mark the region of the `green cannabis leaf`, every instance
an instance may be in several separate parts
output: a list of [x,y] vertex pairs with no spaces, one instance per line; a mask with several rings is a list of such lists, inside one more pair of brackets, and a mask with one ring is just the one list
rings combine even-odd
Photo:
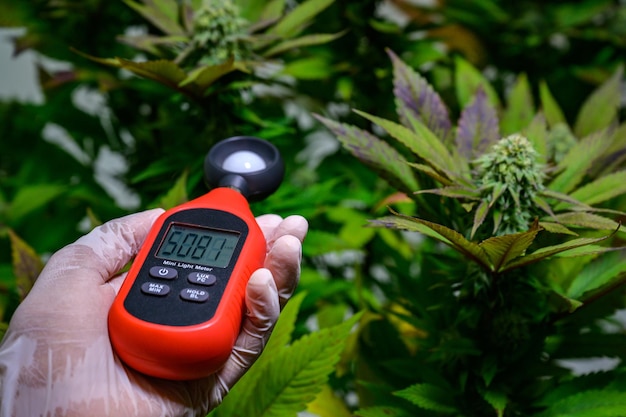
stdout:
[[626,409],[626,398],[622,391],[600,390],[590,390],[566,397],[555,402],[547,410],[536,415],[536,417],[595,417],[599,416],[608,417],[622,417]]
[[215,416],[234,416],[261,417],[293,415],[304,409],[323,387],[338,361],[350,331],[361,315],[357,314],[341,324],[326,328],[304,336],[290,344],[286,344],[290,339],[299,306],[305,294],[299,294],[291,299],[283,311],[268,344],[260,358],[250,371],[242,378],[217,409],[210,415]]
[[448,415],[457,413],[460,411],[454,403],[454,399],[450,397],[449,390],[430,384],[416,384],[395,393],[397,395],[408,400],[421,408]]
[[171,188],[164,195],[160,197],[156,203],[151,206],[155,208],[159,207],[167,210],[174,207],[184,203],[188,201],[187,187],[188,175],[188,171],[184,171]]
[[[248,416],[280,416],[303,409],[308,402],[312,401],[325,382],[328,375],[333,369],[339,358],[349,331],[356,322],[358,315],[339,326],[321,330],[312,335],[301,338],[269,361],[265,369],[264,384],[258,384],[255,389],[248,393],[248,400],[244,402],[243,410],[235,415]],[[317,390],[312,387],[317,384]]]

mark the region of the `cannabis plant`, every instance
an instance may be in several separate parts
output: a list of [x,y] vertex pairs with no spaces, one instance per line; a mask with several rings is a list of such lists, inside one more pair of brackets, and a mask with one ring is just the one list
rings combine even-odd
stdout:
[[138,1],[124,0],[127,4],[139,13],[161,33],[145,33],[120,36],[119,40],[148,55],[153,59],[105,58],[90,57],[98,62],[127,70],[137,75],[154,80],[197,100],[216,91],[209,88],[220,78],[234,71],[253,72],[259,67],[267,66],[271,59],[292,49],[329,42],[342,34],[310,34],[300,36],[312,18],[329,6],[334,0],[307,0],[291,10],[286,10],[286,1],[275,1],[267,3],[247,0],[197,0],[181,2],[174,0],[159,1],[147,0]]
[[[360,407],[359,416],[626,416],[626,368],[619,362],[626,356],[624,323],[614,320],[614,312],[624,307],[623,285],[626,280],[626,259],[622,250],[624,233],[619,225],[626,192],[626,125],[619,123],[623,71],[620,66],[583,104],[573,127],[569,125],[545,82],[539,86],[540,105],[535,109],[531,87],[523,74],[517,77],[503,102],[484,77],[466,61],[457,57],[455,68],[456,95],[461,112],[456,123],[451,121],[451,111],[427,80],[389,50],[394,70],[393,86],[398,122],[354,110],[373,124],[373,132],[318,116],[352,155],[374,170],[411,204],[390,204],[390,214],[371,221],[370,226],[419,233],[425,239],[413,239],[413,254],[372,253],[380,278],[373,284],[384,292],[361,322],[359,347],[355,368]],[[587,375],[570,365],[569,358],[617,357],[617,366]]]

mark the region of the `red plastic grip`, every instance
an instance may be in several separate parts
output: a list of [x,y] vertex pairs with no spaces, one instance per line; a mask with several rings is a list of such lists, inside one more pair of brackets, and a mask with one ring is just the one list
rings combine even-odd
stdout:
[[[249,207],[247,200],[237,191],[227,188],[217,188],[203,196],[165,212],[156,221],[141,248],[110,310],[108,319],[109,335],[114,349],[122,361],[134,369],[148,375],[171,380],[189,380],[208,376],[221,368],[230,355],[240,330],[244,308],[246,286],[252,272],[263,266],[266,252],[266,241]],[[195,208],[206,208],[226,211],[240,217],[248,226],[248,234],[238,259],[213,318],[200,324],[185,326],[172,326],[156,324],[139,319],[128,312],[124,306],[124,301],[130,290],[143,263],[150,254],[152,246],[167,218],[175,212]]]

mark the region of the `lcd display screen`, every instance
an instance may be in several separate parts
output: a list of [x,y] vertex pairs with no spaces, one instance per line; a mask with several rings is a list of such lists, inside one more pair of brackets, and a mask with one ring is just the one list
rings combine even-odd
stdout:
[[170,227],[164,238],[156,255],[159,258],[174,261],[190,263],[211,267],[226,268],[230,261],[237,245],[240,235],[238,232],[225,231],[173,223]]

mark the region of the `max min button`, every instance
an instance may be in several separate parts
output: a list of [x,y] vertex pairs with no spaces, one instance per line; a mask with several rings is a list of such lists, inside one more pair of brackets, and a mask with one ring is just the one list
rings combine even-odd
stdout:
[[170,291],[170,287],[168,285],[159,283],[149,282],[145,282],[141,287],[141,291],[145,294],[157,296],[163,296],[167,295]]

